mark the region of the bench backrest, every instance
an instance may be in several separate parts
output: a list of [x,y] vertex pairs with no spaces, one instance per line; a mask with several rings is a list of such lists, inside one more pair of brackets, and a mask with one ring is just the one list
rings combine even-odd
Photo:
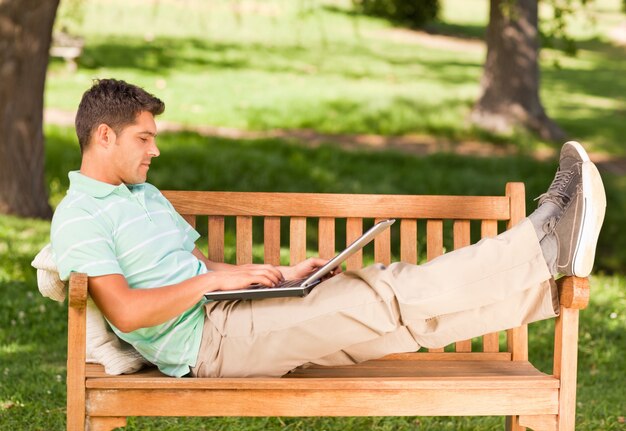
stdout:
[[[396,218],[396,224],[375,239],[373,260],[385,264],[391,263],[393,254],[403,262],[416,263],[435,258],[443,253],[445,241],[453,249],[469,245],[473,240],[498,235],[498,222],[506,222],[507,229],[525,217],[525,195],[523,183],[507,183],[504,196],[365,195],[289,193],[163,191],[164,195],[169,199],[176,209],[191,225],[208,234],[208,258],[219,263],[225,260],[225,237],[229,236],[226,226],[234,223],[236,256],[231,263],[244,264],[253,262],[254,236],[262,242],[262,261],[276,265],[281,264],[281,244],[288,245],[290,265],[307,258],[307,233],[317,232],[317,254],[327,259],[336,254],[336,243],[347,245],[363,233],[364,226],[386,218]],[[507,351],[500,352],[499,333],[488,334],[473,343],[471,339],[458,342],[453,346],[445,349],[429,349],[438,354],[469,353],[477,359],[490,359],[527,360],[527,328],[523,326],[507,331]],[[346,262],[346,270],[361,268],[364,263],[363,252],[359,252]],[[288,224],[288,241],[281,241],[281,225]],[[336,232],[343,231],[345,225],[345,243],[336,240]],[[253,226],[261,227],[262,233],[253,233]],[[450,236],[444,231],[450,226]],[[479,230],[472,237],[471,230]]]

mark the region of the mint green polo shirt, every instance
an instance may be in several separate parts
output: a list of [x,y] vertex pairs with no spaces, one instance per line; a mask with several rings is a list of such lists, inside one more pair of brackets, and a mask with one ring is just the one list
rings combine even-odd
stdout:
[[[67,280],[71,272],[82,272],[92,276],[112,274],[123,274],[132,289],[146,289],[174,284],[207,272],[206,266],[192,254],[196,241],[200,236],[176,211],[158,189],[148,183],[116,186],[98,181],[83,175],[78,171],[69,172],[70,186],[67,194],[55,211],[51,227],[51,240],[54,258],[62,280]],[[129,333],[123,333],[109,323],[114,332],[122,339],[129,343],[147,359],[166,374],[179,377],[185,375],[196,362],[201,340],[204,320],[203,300],[175,318],[157,326],[138,329]]]

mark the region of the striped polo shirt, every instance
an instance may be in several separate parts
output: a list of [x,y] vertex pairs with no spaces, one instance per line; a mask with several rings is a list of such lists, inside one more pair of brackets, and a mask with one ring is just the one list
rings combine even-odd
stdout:
[[[158,189],[147,183],[132,185],[113,185],[101,182],[83,175],[78,171],[69,172],[70,186],[67,194],[55,211],[51,227],[51,240],[54,258],[62,280],[67,280],[71,272],[82,272],[92,276],[112,274],[122,274],[132,289],[145,289],[175,284],[208,271],[206,266],[192,254],[195,242],[200,235],[179,215]],[[203,300],[177,317],[160,325],[140,329],[127,333],[122,332],[109,323],[115,333],[131,345],[165,374],[179,377],[189,373],[189,367],[195,365],[201,340],[204,318]]]

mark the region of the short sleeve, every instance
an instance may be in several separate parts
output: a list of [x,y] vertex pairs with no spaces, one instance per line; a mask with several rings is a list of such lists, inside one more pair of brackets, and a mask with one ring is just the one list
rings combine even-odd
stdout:
[[58,208],[53,218],[51,229],[51,240],[53,252],[53,258],[57,266],[61,280],[67,280],[72,272],[82,272],[92,276],[97,276],[111,274],[123,274],[117,259],[111,231],[99,220],[94,217],[85,210],[78,208]]

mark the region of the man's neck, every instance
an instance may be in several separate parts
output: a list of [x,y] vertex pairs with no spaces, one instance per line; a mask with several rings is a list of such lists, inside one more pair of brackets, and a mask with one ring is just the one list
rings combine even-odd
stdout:
[[122,184],[121,179],[115,175],[106,168],[107,163],[103,163],[102,160],[95,160],[93,155],[84,154],[82,160],[80,170],[81,174],[93,179],[116,186]]

